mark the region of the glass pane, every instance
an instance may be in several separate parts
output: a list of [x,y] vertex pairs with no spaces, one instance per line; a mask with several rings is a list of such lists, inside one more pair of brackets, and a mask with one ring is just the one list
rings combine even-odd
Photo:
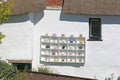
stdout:
[[101,39],[101,22],[99,18],[94,18],[92,19],[91,17],[90,22],[90,31],[89,29],[90,33],[90,39]]

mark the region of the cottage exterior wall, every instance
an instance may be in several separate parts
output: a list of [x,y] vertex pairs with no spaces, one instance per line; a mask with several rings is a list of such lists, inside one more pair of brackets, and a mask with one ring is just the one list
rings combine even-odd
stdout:
[[31,21],[28,21],[29,17],[28,15],[21,15],[23,16],[11,17],[11,19],[9,21],[1,25],[0,26],[0,32],[2,32],[2,34],[6,35],[6,37],[2,39],[2,44],[0,44],[0,57],[6,59],[16,59],[20,60],[24,59],[27,60],[31,60],[32,58],[32,46],[31,41],[32,43],[32,38],[33,32],[32,34],[33,27],[32,29],[33,23],[32,25]]
[[[76,35],[74,36],[79,36],[79,34],[83,34],[84,37],[86,37],[86,61],[84,66],[70,66],[62,64],[60,65],[51,65],[45,64],[47,65],[55,70],[61,74],[69,75],[73,76],[77,76],[86,77],[95,78],[95,77],[100,80],[104,80],[104,78],[110,76],[113,72],[116,79],[120,74],[120,67],[119,60],[120,62],[119,50],[120,46],[119,43],[120,39],[118,35],[119,35],[120,31],[120,16],[97,16],[77,15],[73,15],[61,14],[61,11],[59,10],[46,10],[42,13],[30,14],[30,19],[27,20],[22,22],[12,23],[6,23],[0,26],[0,32],[4,32],[2,33],[6,34],[6,38],[2,40],[4,44],[0,45],[0,56],[1,56],[8,59],[8,58],[15,59],[32,59],[32,68],[35,69],[40,66],[44,64],[42,63],[40,63],[40,47],[41,43],[40,42],[40,38],[41,36],[46,34],[47,32],[50,36],[51,35],[54,33],[60,35],[63,33],[65,33],[67,37],[68,36],[72,34]],[[102,37],[103,41],[87,41],[87,40],[89,36],[89,18],[101,18],[102,22]],[[32,22],[36,22],[33,26]],[[37,18],[41,17],[40,18],[40,19]]]
[[[86,36],[86,61],[84,66],[77,67],[71,66],[67,66],[63,64],[60,65],[62,66],[50,65],[48,65],[52,68],[58,71],[59,73],[67,75],[78,76],[88,77],[93,78],[96,76],[96,78],[103,80],[105,79],[103,78],[110,76],[113,72],[115,77],[119,76],[120,73],[119,72],[120,68],[118,67],[120,66],[118,60],[119,62],[120,57],[118,56],[119,54],[119,49],[120,45],[117,43],[115,42],[119,42],[120,38],[119,39],[118,35],[120,32],[120,17],[118,16],[94,16],[76,15],[70,15],[60,14],[62,13],[58,10],[59,11],[49,10],[45,10],[44,12],[44,16],[38,24],[36,24],[36,28],[34,28],[34,53],[38,53],[36,54],[34,54],[34,58],[37,60],[33,62],[39,61],[39,66],[41,65],[40,60],[40,40],[40,36],[45,34],[46,33],[52,35],[52,33],[56,33],[59,35],[63,33],[64,33],[68,36],[72,34],[73,34],[76,36],[77,36],[82,33],[85,38]],[[102,22],[102,37],[103,41],[87,41],[89,33],[89,18],[101,18]],[[33,67],[35,67],[34,64]],[[55,16],[50,16],[53,15]],[[36,57],[37,55],[37,59]]]

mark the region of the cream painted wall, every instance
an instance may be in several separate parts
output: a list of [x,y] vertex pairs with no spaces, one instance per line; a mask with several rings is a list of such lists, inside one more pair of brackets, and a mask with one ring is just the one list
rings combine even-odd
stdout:
[[[76,36],[80,35],[78,34],[83,34],[84,37],[86,37],[86,61],[84,66],[80,66],[80,67],[64,65],[63,64],[59,65],[47,65],[50,67],[56,70],[58,73],[67,75],[76,76],[86,77],[95,78],[95,77],[100,80],[104,80],[104,78],[110,76],[113,72],[114,74],[115,80],[120,74],[120,65],[119,63],[120,59],[119,52],[120,46],[119,42],[120,40],[119,36],[120,32],[120,16],[97,16],[73,15],[61,14],[61,10],[46,10],[42,13],[31,13],[28,15],[15,16],[11,18],[8,22],[0,26],[0,32],[1,32],[7,36],[3,39],[3,43],[0,47],[0,55],[2,58],[11,59],[32,59],[32,68],[36,69],[41,65],[44,63],[40,63],[40,38],[42,34],[43,36],[46,32],[51,35],[52,33],[56,33],[59,35],[63,33],[64,33],[68,36],[72,34]],[[103,41],[87,41],[89,33],[89,28],[88,21],[89,23],[89,18],[97,18],[101,18],[102,22],[102,37]]]
[[11,17],[11,19],[9,21],[2,25],[0,25],[0,33],[1,31],[3,35],[4,34],[7,36],[3,39],[2,40],[2,44],[0,44],[0,56],[1,58],[10,59],[16,59],[20,60],[25,59],[29,60],[30,59],[31,61],[32,57],[32,40],[33,32],[32,34],[33,30],[33,25],[29,20],[28,21],[29,17],[28,15],[21,15],[23,16],[19,16],[15,17],[17,16]]
[[[37,67],[41,65],[43,63],[40,63],[40,36],[45,34],[46,32],[51,35],[52,33],[56,33],[59,35],[63,33],[64,33],[69,36],[69,35],[73,34],[76,36],[77,36],[82,33],[86,38],[86,40],[88,39],[89,31],[89,25],[88,27],[89,18],[101,18],[102,22],[102,37],[103,41],[86,41],[86,62],[84,66],[77,67],[73,66],[67,66],[63,64],[59,65],[47,65],[54,69],[61,74],[76,76],[78,76],[94,78],[96,77],[97,79],[104,80],[104,78],[110,76],[113,72],[115,77],[114,79],[120,75],[120,66],[119,62],[120,58],[119,53],[120,44],[119,43],[120,39],[118,35],[120,34],[120,16],[94,16],[76,15],[70,15],[61,14],[61,12],[56,10],[45,10],[44,12],[44,16],[36,25],[34,29],[34,54],[35,52],[33,59],[33,67]],[[36,66],[35,61],[38,65]]]

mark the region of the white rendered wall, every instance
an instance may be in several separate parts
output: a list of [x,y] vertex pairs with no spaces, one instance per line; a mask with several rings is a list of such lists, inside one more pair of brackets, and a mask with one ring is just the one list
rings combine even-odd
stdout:
[[63,64],[57,66],[55,65],[47,65],[54,69],[61,74],[76,76],[88,77],[92,78],[96,77],[97,79],[104,80],[104,78],[110,76],[113,72],[114,74],[114,76],[117,77],[120,75],[120,63],[119,65],[120,57],[120,50],[119,52],[120,47],[119,40],[120,42],[120,37],[118,36],[120,33],[120,16],[115,16],[117,17],[111,16],[98,16],[100,17],[94,16],[89,16],[71,15],[64,15],[58,10],[45,10],[44,13],[44,17],[35,25],[34,30],[34,50],[33,63],[33,67],[36,68],[41,65],[40,60],[40,36],[45,34],[46,32],[51,35],[53,34],[51,33],[56,33],[59,35],[63,33],[64,33],[68,36],[72,34],[73,34],[76,36],[80,35],[78,34],[83,34],[86,39],[87,40],[88,38],[89,32],[89,28],[88,21],[89,23],[89,18],[101,18],[102,22],[102,37],[103,41],[91,41],[86,41],[86,62],[84,66],[77,67],[73,66],[67,66]]
[[11,59],[15,60],[13,59],[20,60],[31,60],[32,58],[32,43],[31,45],[32,41],[33,32],[32,29],[33,31],[33,26],[29,19],[29,16],[27,15],[20,15],[22,16],[17,16],[11,17],[9,21],[1,25],[0,26],[0,32],[3,32],[1,33],[7,36],[3,39],[2,40],[2,44],[0,44],[0,57],[3,59]]
[[[62,74],[74,76],[87,77],[94,78],[96,75],[96,78],[100,80],[104,80],[104,78],[110,76],[110,74],[114,73],[115,78],[119,76],[120,74],[120,63],[119,65],[120,57],[120,43],[119,45],[120,37],[119,38],[120,30],[120,16],[94,16],[74,15],[63,15],[60,10],[45,10],[44,13],[38,13],[27,15],[23,15],[11,17],[11,19],[6,23],[2,25],[0,25],[0,32],[1,32],[7,36],[2,40],[3,44],[0,44],[0,57],[7,59],[23,59],[21,60],[29,59],[33,59],[32,66],[35,69],[41,65],[40,60],[40,36],[45,34],[46,32],[51,35],[52,33],[56,33],[59,35],[63,33],[64,33],[68,36],[72,34],[76,36],[80,35],[78,34],[83,34],[84,37],[86,37],[86,61],[84,66],[77,67],[73,66],[69,66],[61,64],[62,65],[48,65],[59,73]],[[89,18],[94,18],[92,17],[96,18],[97,17],[102,19],[102,37],[103,41],[87,41],[89,33],[89,28],[88,21],[89,23]]]

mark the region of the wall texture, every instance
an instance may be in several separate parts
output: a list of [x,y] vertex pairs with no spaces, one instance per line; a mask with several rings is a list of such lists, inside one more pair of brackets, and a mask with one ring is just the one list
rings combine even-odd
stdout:
[[[40,36],[45,34],[46,32],[50,35],[52,35],[52,33],[55,33],[59,35],[62,33],[64,33],[68,36],[72,34],[73,34],[76,36],[77,36],[82,33],[85,38],[86,36],[86,40],[88,39],[89,31],[89,26],[88,21],[89,23],[89,18],[101,18],[102,22],[102,37],[103,41],[86,41],[86,62],[84,66],[79,66],[79,67],[64,65],[65,64],[57,65],[49,65],[50,67],[54,69],[58,72],[62,74],[69,75],[86,77],[95,78],[95,77],[99,79],[100,80],[104,80],[105,77],[109,77],[113,72],[115,78],[120,75],[119,70],[120,70],[119,66],[120,66],[118,61],[120,60],[119,51],[119,49],[120,45],[115,43],[115,42],[119,42],[120,38],[119,39],[118,35],[120,32],[120,17],[118,16],[93,16],[75,15],[69,15],[61,14],[61,11],[49,10],[45,10],[44,12],[44,16],[36,26],[36,28],[34,28],[34,53],[37,53],[35,54],[34,55],[34,62],[38,61],[39,66],[41,65],[40,60]],[[33,67],[37,66],[33,64]],[[55,16],[50,16],[53,15]],[[48,65],[47,63],[46,65]]]
[[[120,61],[119,50],[120,46],[119,43],[120,39],[118,35],[119,33],[120,35],[120,16],[95,16],[75,15],[71,15],[61,14],[61,10],[45,10],[44,13],[34,13],[36,14],[31,13],[30,15],[24,15],[12,17],[10,21],[0,26],[0,32],[1,32],[7,36],[3,39],[3,43],[0,47],[0,57],[8,59],[32,59],[32,68],[36,69],[44,63],[40,63],[40,38],[42,34],[43,36],[46,32],[50,35],[53,33],[57,33],[59,36],[61,33],[65,33],[68,36],[72,34],[76,36],[80,35],[78,34],[83,34],[84,37],[86,37],[86,61],[84,66],[71,66],[62,64],[58,65],[51,65],[45,64],[47,65],[58,72],[58,73],[67,75],[78,76],[84,77],[95,78],[95,77],[100,80],[104,80],[105,77],[109,77],[113,72],[114,74],[114,79],[120,75],[120,65],[118,61]],[[87,41],[89,33],[89,26],[88,21],[89,23],[89,18],[101,18],[102,22],[102,37],[103,41]],[[36,22],[33,26],[33,22],[36,21]]]
[[30,59],[31,61],[32,57],[32,37],[33,33],[32,33],[33,31],[32,30],[33,26],[32,28],[33,24],[32,25],[31,21],[27,20],[29,19],[29,16],[27,15],[20,15],[22,16],[12,17],[11,17],[9,21],[6,23],[2,25],[0,25],[0,32],[1,32],[7,36],[3,39],[2,40],[2,44],[0,44],[0,57],[7,59],[23,59],[27,60],[25,59],[29,60]]

